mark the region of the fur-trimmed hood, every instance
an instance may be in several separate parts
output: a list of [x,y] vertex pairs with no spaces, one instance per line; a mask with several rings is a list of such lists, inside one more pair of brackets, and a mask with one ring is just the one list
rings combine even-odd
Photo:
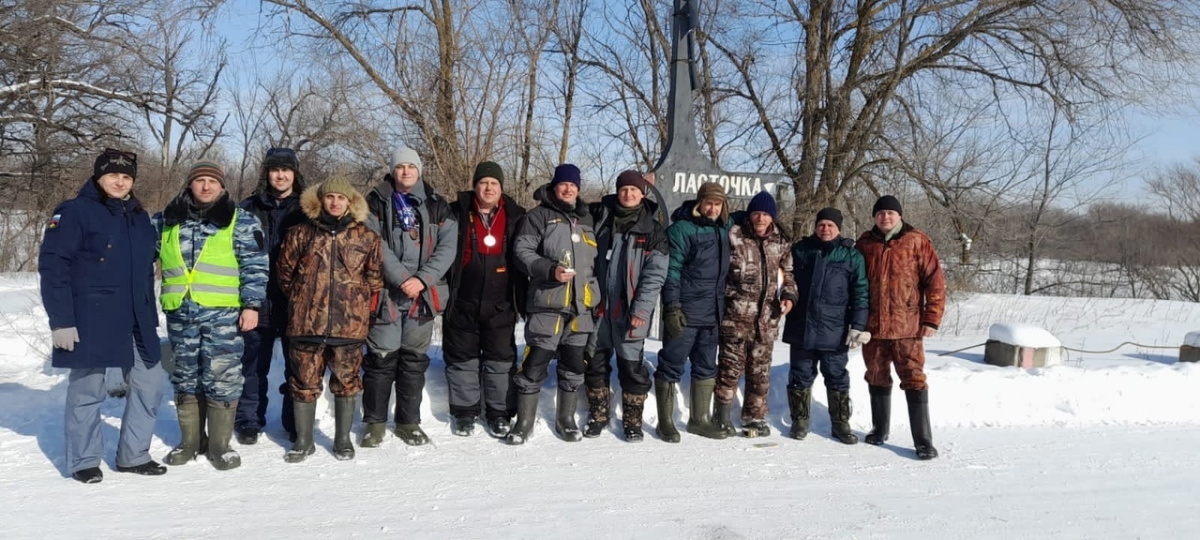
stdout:
[[[324,183],[322,182],[305,189],[300,198],[300,207],[305,216],[313,220],[319,219],[322,209],[322,202],[318,192]],[[356,189],[350,196],[349,214],[356,222],[365,223],[369,214],[369,210],[365,197]]]

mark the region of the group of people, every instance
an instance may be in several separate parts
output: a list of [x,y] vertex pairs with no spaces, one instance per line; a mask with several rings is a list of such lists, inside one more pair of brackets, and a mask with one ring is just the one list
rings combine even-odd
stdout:
[[[788,399],[794,440],[808,435],[812,389],[819,369],[825,380],[833,438],[853,445],[847,349],[863,345],[874,426],[865,441],[878,446],[888,439],[893,364],[906,394],[917,457],[936,458],[930,430],[922,340],[936,331],[944,304],[945,282],[930,238],[903,221],[899,200],[885,195],[874,205],[875,226],[856,242],[841,236],[842,213],[831,207],[817,213],[814,234],[792,243],[778,222],[776,200],[764,191],[731,215],[723,186],[710,182],[666,219],[651,176],[629,170],[617,176],[615,192],[590,205],[578,197],[583,176],[577,166],[563,163],[535,194],[537,206],[526,210],[504,192],[504,171],[494,161],[477,164],[470,189],[450,202],[421,178],[423,165],[418,152],[404,146],[390,155],[390,172],[365,197],[343,176],[306,187],[294,150],[268,149],[254,194],[235,204],[218,163],[194,163],[179,194],[151,218],[132,193],[137,174],[136,154],[110,149],[100,154],[78,196],[59,205],[46,227],[39,262],[42,293],[52,332],[54,367],[70,368],[66,413],[66,470],[81,483],[102,481],[100,422],[105,367],[123,368],[129,387],[117,455],[117,471],[159,476],[167,471],[148,454],[163,389],[154,292],[155,260],[161,261],[161,303],[174,360],[171,374],[181,438],[163,461],[180,466],[202,455],[219,471],[240,466],[240,457],[230,444],[255,445],[266,424],[269,371],[276,341],[281,341],[285,368],[282,422],[292,444],[283,459],[298,463],[313,454],[316,406],[327,370],[334,399],[334,457],[353,459],[351,431],[358,393],[362,395],[362,448],[385,442],[393,388],[392,434],[411,446],[427,444],[420,413],[435,317],[442,316],[443,350],[453,435],[471,436],[481,416],[488,432],[510,444],[523,444],[533,432],[540,392],[554,361],[557,373],[555,432],[566,442],[601,436],[611,421],[613,356],[620,384],[621,434],[628,442],[643,440],[643,410],[652,386],[658,413],[657,434],[668,443],[682,439],[674,421],[675,394],[689,360],[691,403],[686,432],[719,440],[739,433],[730,416],[740,379],[745,378],[740,432],[748,437],[769,436],[767,401],[773,344],[780,335],[791,347]],[[664,344],[652,375],[643,351],[660,301]],[[581,430],[575,418],[581,386],[588,402],[588,421]],[[514,329],[523,318],[525,348],[519,360]]]

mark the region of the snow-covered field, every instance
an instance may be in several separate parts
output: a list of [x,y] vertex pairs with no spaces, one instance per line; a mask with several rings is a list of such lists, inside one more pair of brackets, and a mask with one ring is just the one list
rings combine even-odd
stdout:
[[[1189,330],[1200,330],[1200,304],[1139,300],[976,295],[952,297],[940,335],[927,341],[932,421],[940,458],[926,463],[914,460],[902,392],[894,395],[892,437],[886,447],[846,446],[829,439],[824,391],[815,392],[813,435],[801,443],[777,435],[791,423],[786,417],[787,345],[776,346],[769,438],[712,441],[685,434],[682,444],[664,444],[654,436],[655,408],[647,403],[647,441],[634,445],[620,441],[616,420],[602,438],[571,444],[558,440],[545,422],[553,414],[552,392],[543,392],[541,418],[528,445],[510,448],[482,433],[466,439],[450,435],[439,346],[434,343],[424,418],[434,444],[414,449],[392,439],[380,449],[360,449],[355,460],[341,463],[331,457],[332,405],[328,400],[318,411],[318,453],[301,465],[282,462],[286,439],[278,423],[278,399],[271,403],[269,437],[241,451],[243,467],[222,474],[200,460],[153,479],[116,473],[113,461],[123,401],[111,398],[104,408],[107,458],[104,483],[84,486],[64,477],[62,421],[66,372],[47,367],[48,333],[33,274],[0,274],[0,535],[4,538],[615,538],[1200,538],[1200,366],[1176,363],[1177,350],[1127,346],[1111,353],[1068,352],[1062,366],[1028,370],[984,365],[982,346],[948,356],[938,355],[985,341],[992,322],[1023,322],[1046,328],[1071,349],[1105,350],[1124,342],[1177,347]],[[861,434],[870,428],[870,417],[860,355],[852,353],[854,427]],[[161,408],[152,454],[160,459],[179,438],[170,390]],[[688,405],[682,396],[676,423],[682,428]],[[654,362],[659,343],[649,342],[647,358]]]

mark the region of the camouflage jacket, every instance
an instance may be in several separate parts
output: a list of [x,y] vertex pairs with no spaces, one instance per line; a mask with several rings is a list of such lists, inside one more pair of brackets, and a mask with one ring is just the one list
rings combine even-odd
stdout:
[[754,235],[752,227],[747,220],[734,225],[729,232],[730,254],[730,269],[725,284],[725,312],[720,325],[720,335],[738,339],[759,341],[775,339],[781,318],[781,300],[788,299],[795,303],[797,299],[796,285],[793,276],[792,256],[789,243],[780,233],[778,227],[772,227],[767,238],[759,238]]
[[322,205],[317,193],[320,184],[307,189],[301,196],[300,206],[309,221],[291,228],[284,239],[277,264],[278,281],[289,301],[289,318],[287,332],[288,337],[315,337],[366,340],[369,328],[372,300],[384,288],[381,238],[365,225],[369,212],[365,198],[356,192],[351,196],[348,216],[335,224],[327,217],[321,219]]
[[[265,249],[264,236],[258,219],[251,212],[239,211],[226,191],[203,214],[203,218],[199,217],[192,205],[191,191],[185,189],[171,201],[163,211],[153,216],[152,221],[158,234],[160,249],[163,230],[175,225],[180,225],[180,249],[186,265],[191,269],[202,250],[207,239],[236,219],[234,226],[234,250],[239,266],[240,301],[243,308],[260,309],[264,302],[269,274],[268,254]],[[192,302],[189,295],[183,302]]]
[[946,285],[939,260],[930,237],[903,222],[901,230],[887,241],[877,227],[865,232],[859,238],[856,247],[864,256],[869,284],[869,313],[866,329],[875,339],[903,339],[920,337],[920,326],[937,328],[941,321],[945,306]]

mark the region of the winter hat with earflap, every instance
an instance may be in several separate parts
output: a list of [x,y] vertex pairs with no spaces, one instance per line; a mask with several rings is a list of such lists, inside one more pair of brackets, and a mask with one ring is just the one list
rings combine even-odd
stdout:
[[697,194],[697,202],[701,202],[706,199],[711,198],[717,198],[723,203],[727,202],[727,197],[725,188],[718,183],[714,182],[704,182],[699,188]]
[[335,176],[320,185],[318,189],[318,195],[322,198],[329,194],[334,193],[343,195],[348,199],[352,198],[357,191],[345,177]]
[[106,174],[126,174],[136,180],[137,174],[137,161],[135,153],[106,148],[94,161],[94,177],[99,178]]
[[714,182],[705,182],[698,188],[696,200],[692,210],[693,217],[701,217],[700,205],[707,199],[718,199],[722,204],[721,212],[718,219],[723,222],[727,222],[729,215],[728,204],[726,190],[721,184]]
[[405,163],[409,163],[415,166],[419,173],[423,173],[423,167],[421,158],[415,150],[406,146],[403,146],[392,153],[390,159],[390,166],[392,171],[399,165]]
[[298,157],[293,149],[284,147],[273,147],[268,149],[264,158],[262,165],[264,169],[280,168],[298,171],[299,167]]
[[778,218],[778,211],[776,201],[770,193],[764,191],[755,195],[751,200],[747,208],[747,213],[764,212],[771,216],[773,220]]
[[504,173],[500,165],[491,161],[485,161],[478,164],[473,175],[473,187],[479,183],[481,179],[490,177],[496,179],[502,186],[504,182]]
[[217,180],[223,189],[225,186],[225,180],[223,168],[219,165],[208,161],[199,161],[194,164],[189,171],[185,185],[185,189],[189,185],[196,179],[205,176],[211,177]]

